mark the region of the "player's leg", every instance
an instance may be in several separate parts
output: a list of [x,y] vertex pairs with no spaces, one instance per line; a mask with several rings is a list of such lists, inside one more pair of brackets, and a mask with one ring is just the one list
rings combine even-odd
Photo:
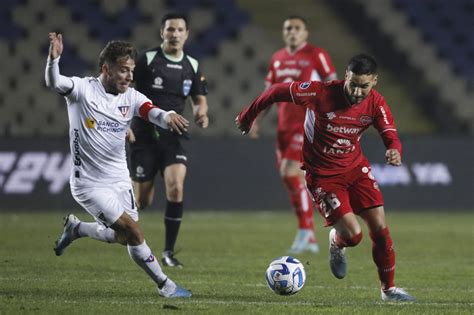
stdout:
[[[63,232],[59,237],[55,243],[54,251],[58,257],[63,254],[65,249],[75,240],[82,237],[87,237],[104,242],[111,243],[123,243],[123,240],[117,238],[115,231],[99,221],[91,222],[82,222],[73,214],[68,214],[64,219],[64,227]],[[94,217],[100,213],[95,202],[96,199],[105,199],[101,197],[110,193],[108,192],[110,191],[99,188],[91,189],[83,189],[71,188],[72,195],[76,201]]]
[[352,210],[349,198],[348,187],[348,183],[345,175],[340,175],[326,178],[307,174],[306,178],[308,189],[313,196],[318,210],[325,221],[325,225],[333,227],[329,234],[329,265],[334,276],[340,279],[344,278],[347,272],[346,247],[352,247],[357,245],[362,239],[362,234],[360,226]]
[[184,182],[187,169],[185,164],[177,163],[166,166],[163,173],[164,177],[167,203],[164,217],[165,233],[165,245],[163,253],[162,261],[164,265],[181,268],[183,265],[174,256],[174,249],[177,239],[183,215]]
[[143,269],[157,285],[158,289],[160,295],[166,297],[190,297],[192,293],[178,286],[164,274],[157,260],[146,242],[141,228],[135,220],[124,211],[121,216],[111,225],[111,228],[115,230],[118,235],[126,241],[128,252],[133,261]]
[[280,166],[280,175],[287,190],[289,197],[291,203],[298,220],[298,231],[289,252],[293,254],[297,254],[306,251],[316,253],[320,250],[314,234],[314,212],[312,200],[306,188],[304,177],[304,173],[300,168],[300,162],[298,161],[287,159],[282,159]]
[[277,160],[280,176],[288,193],[289,199],[298,221],[298,230],[293,243],[289,251],[292,255],[306,251],[315,253],[319,251],[319,247],[316,241],[314,233],[314,210],[311,197],[306,188],[304,173],[301,169],[301,156],[303,141],[303,134],[296,132],[279,132],[277,136]]
[[152,204],[155,195],[154,180],[159,168],[160,158],[159,150],[155,144],[155,142],[151,143],[130,144],[130,152],[129,167],[136,199],[136,203],[139,209],[144,209]]
[[389,229],[386,225],[385,220],[384,210],[383,206],[373,208],[361,211],[360,215],[367,224],[372,242],[372,256],[378,270],[378,274],[381,284],[381,296],[384,301],[414,301],[415,299],[404,290],[395,286],[394,277],[395,279],[395,252],[393,247],[393,243]]
[[133,185],[136,198],[137,207],[141,210],[144,209],[152,204],[154,197],[155,193],[154,184],[154,180],[152,179],[153,180],[143,181],[133,181]]
[[372,257],[378,271],[378,275],[381,283],[382,299],[389,301],[411,301],[415,299],[403,290],[395,287],[394,279],[395,273],[395,252],[393,247],[393,243],[389,229],[386,224],[383,203],[383,198],[376,181],[374,177],[371,173],[371,168],[368,162],[364,161],[356,170],[357,174],[355,174],[356,181],[350,190],[350,196],[351,202],[354,208],[354,212],[361,216],[367,224],[372,242]]

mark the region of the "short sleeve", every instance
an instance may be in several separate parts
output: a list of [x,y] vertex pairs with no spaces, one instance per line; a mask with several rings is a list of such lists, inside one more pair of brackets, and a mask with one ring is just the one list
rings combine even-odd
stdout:
[[207,82],[205,77],[201,72],[200,67],[198,67],[196,72],[193,78],[193,81],[191,90],[190,94],[194,96],[197,95],[207,95],[208,93],[208,89]]

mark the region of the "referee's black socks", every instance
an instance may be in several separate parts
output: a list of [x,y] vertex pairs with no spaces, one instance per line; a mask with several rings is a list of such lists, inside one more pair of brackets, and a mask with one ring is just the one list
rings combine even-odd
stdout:
[[170,251],[174,252],[174,248],[177,238],[182,218],[183,214],[183,202],[175,202],[167,201],[166,211],[164,216],[165,232],[165,251]]

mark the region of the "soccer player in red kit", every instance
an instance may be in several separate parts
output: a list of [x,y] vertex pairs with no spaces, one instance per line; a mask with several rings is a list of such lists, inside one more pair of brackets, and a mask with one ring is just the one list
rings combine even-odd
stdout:
[[402,146],[398,136],[392,114],[382,95],[372,88],[377,84],[377,63],[370,55],[362,54],[352,57],[346,70],[345,80],[323,83],[314,81],[285,83],[273,85],[239,114],[236,120],[237,126],[244,134],[248,133],[253,121],[260,112],[275,102],[291,102],[307,108],[304,126],[303,167],[306,172],[306,180],[308,189],[312,194],[320,213],[326,222],[326,226],[332,226],[329,236],[330,242],[330,265],[332,273],[339,279],[345,278],[347,268],[346,247],[354,247],[362,240],[362,231],[356,216],[360,216],[367,224],[372,242],[372,256],[377,267],[381,286],[381,296],[383,301],[411,301],[416,300],[404,290],[395,286],[394,280],[395,270],[395,254],[389,229],[385,222],[383,198],[376,181],[371,172],[371,166],[361,150],[360,141],[363,132],[371,125],[377,129],[386,147],[386,163],[396,166],[401,165]]
[[[278,112],[277,142],[276,153],[279,172],[288,193],[290,201],[298,219],[298,231],[289,252],[291,254],[297,254],[303,252],[310,252],[317,253],[319,248],[314,235],[313,205],[308,192],[305,187],[304,173],[301,169],[301,156],[303,144],[303,126],[306,109],[289,102],[281,102],[277,104]],[[337,78],[334,67],[328,54],[325,50],[307,43],[308,33],[307,24],[304,18],[300,16],[290,16],[284,21],[282,33],[285,47],[279,50],[272,56],[265,84],[267,88],[276,83],[299,81],[331,81]],[[257,121],[253,125],[249,134],[251,138],[257,138],[259,129]]]

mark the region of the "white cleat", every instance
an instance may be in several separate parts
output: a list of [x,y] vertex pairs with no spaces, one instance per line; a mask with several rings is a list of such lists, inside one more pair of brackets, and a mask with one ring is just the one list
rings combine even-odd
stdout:
[[69,246],[74,240],[78,238],[75,231],[77,226],[82,222],[73,214],[68,214],[64,219],[64,228],[63,232],[56,241],[54,250],[57,256],[62,255],[67,246]]
[[383,301],[392,302],[411,302],[416,300],[414,297],[407,293],[404,289],[396,287],[392,287],[387,290],[381,290],[381,297]]
[[317,253],[319,252],[319,245],[316,243],[313,231],[308,229],[298,229],[296,236],[291,247],[288,251],[289,254],[299,254],[304,252]]
[[159,295],[166,298],[190,298],[193,294],[188,290],[179,286],[170,279],[167,278],[158,288]]

